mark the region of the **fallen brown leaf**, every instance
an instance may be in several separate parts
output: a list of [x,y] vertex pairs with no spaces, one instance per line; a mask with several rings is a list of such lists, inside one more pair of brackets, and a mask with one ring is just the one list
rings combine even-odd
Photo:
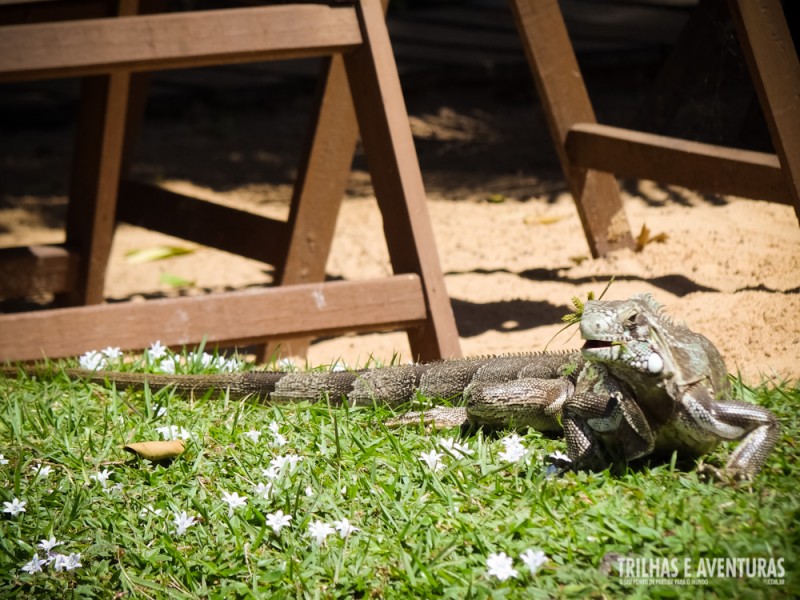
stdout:
[[150,441],[134,443],[123,446],[123,449],[132,453],[136,454],[142,458],[152,461],[162,461],[172,459],[178,456],[183,452],[185,448],[183,440],[177,439],[178,440],[158,441]]

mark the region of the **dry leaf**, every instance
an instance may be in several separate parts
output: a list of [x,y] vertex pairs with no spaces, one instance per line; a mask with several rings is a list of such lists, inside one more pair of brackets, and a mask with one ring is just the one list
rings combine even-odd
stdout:
[[123,449],[138,455],[140,457],[154,462],[172,459],[180,455],[185,449],[183,440],[177,439],[178,440],[158,441],[150,441],[134,443],[123,446]]
[[575,255],[577,256],[573,256],[569,257],[569,260],[573,262],[577,266],[579,266],[584,262],[589,259],[589,257],[584,255]]
[[558,222],[569,218],[571,216],[568,214],[562,214],[560,215],[548,215],[530,216],[525,218],[524,221],[527,224],[539,224],[546,225],[553,224]]
[[151,262],[187,254],[194,252],[194,249],[185,247],[175,246],[155,246],[150,248],[136,249],[126,252],[126,262],[133,264]]
[[635,251],[642,252],[646,245],[653,243],[663,243],[668,239],[668,235],[665,233],[660,233],[652,236],[648,227],[644,223],[640,232],[637,237]]

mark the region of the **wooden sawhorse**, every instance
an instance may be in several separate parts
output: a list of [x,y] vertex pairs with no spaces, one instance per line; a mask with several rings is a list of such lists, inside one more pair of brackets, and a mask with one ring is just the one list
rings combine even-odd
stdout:
[[[380,0],[358,0],[348,5],[296,4],[157,14],[147,0],[120,0],[116,3],[92,1],[43,3],[38,13],[28,4],[0,9],[0,81],[69,77],[82,77],[81,103],[68,209],[66,243],[57,246],[16,248],[0,250],[0,296],[23,295],[33,289],[58,294],[70,307],[0,315],[0,362],[72,355],[110,344],[126,349],[143,348],[157,339],[170,346],[199,343],[203,339],[214,345],[262,343],[268,340],[357,331],[407,329],[413,357],[424,360],[460,355],[458,336],[433,237],[423,185]],[[132,144],[127,133],[141,116],[140,95],[135,93],[138,74],[154,70],[313,56],[328,56],[313,135],[295,186],[289,220],[282,222],[223,207],[123,179]],[[102,304],[105,273],[117,215],[126,221],[276,265],[279,287],[134,303]],[[324,282],[324,269],[359,130],[382,216],[394,275],[380,280]],[[4,26],[19,15],[37,22]],[[109,4],[116,4],[116,15],[105,13]]]
[[574,198],[592,255],[596,257],[616,248],[632,246],[632,239],[614,175],[680,185],[709,193],[730,194],[793,205],[800,219],[800,65],[783,15],[780,0],[728,0],[729,7],[775,150],[775,154],[748,151],[684,140],[598,124],[579,69],[557,0],[511,0],[511,6],[567,183]]

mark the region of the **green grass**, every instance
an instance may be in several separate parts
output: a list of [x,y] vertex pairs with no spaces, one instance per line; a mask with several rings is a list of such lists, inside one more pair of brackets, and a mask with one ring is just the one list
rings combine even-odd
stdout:
[[[164,391],[152,395],[105,388],[56,376],[40,379],[0,379],[0,451],[9,462],[0,466],[0,501],[25,500],[25,512],[15,516],[0,512],[0,597],[194,598],[355,597],[549,598],[554,597],[786,597],[800,592],[797,564],[800,515],[798,452],[798,387],[737,387],[741,396],[774,410],[783,424],[783,437],[755,482],[733,488],[701,482],[691,465],[649,464],[620,473],[570,473],[560,477],[547,476],[544,455],[565,448],[562,440],[527,432],[522,441],[531,452],[529,461],[509,465],[498,458],[504,447],[500,439],[478,435],[466,439],[472,455],[444,455],[444,468],[434,473],[419,457],[458,432],[453,430],[430,434],[418,428],[388,430],[380,424],[391,412],[381,408],[330,408],[324,405],[262,406],[228,399],[222,393],[186,400]],[[608,553],[691,562],[722,557],[783,558],[784,583],[771,586],[764,578],[714,578],[688,585],[638,584],[599,569]],[[160,438],[157,428],[172,424],[192,432],[184,453],[169,465],[149,464],[121,450],[126,443]],[[63,543],[55,551],[80,554],[81,568],[57,572],[52,564],[32,575],[20,570],[38,551],[38,541],[52,536]],[[293,470],[285,467],[268,498],[257,498],[253,485],[269,480],[262,472],[274,457],[288,453],[303,457]],[[319,520],[330,523],[345,518],[360,529],[343,538],[334,533],[321,546],[308,535],[309,523]],[[500,551],[512,557],[519,576],[501,582],[487,573],[486,557]],[[533,575],[518,558],[527,549],[542,550],[550,560]],[[280,510],[293,519],[278,535],[266,524],[267,515]],[[198,520],[181,536],[175,535],[174,514],[183,510]],[[247,496],[247,504],[230,514],[222,492]],[[723,465],[730,445],[706,458],[712,464]],[[113,471],[105,487],[91,477],[105,469]],[[268,427],[274,421],[287,442],[281,447]],[[51,474],[37,478],[35,465],[51,466]],[[257,443],[242,435],[251,429],[263,432]],[[142,512],[149,505],[163,513]]]

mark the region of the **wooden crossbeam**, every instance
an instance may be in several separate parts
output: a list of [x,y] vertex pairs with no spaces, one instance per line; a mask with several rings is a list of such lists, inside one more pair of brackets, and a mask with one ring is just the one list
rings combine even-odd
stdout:
[[0,361],[21,361],[60,357],[95,349],[99,338],[123,349],[144,348],[157,339],[169,346],[193,344],[204,338],[208,343],[226,345],[243,344],[291,335],[331,335],[356,330],[371,331],[413,328],[424,324],[427,314],[420,278],[413,273],[366,281],[343,281],[301,285],[133,303],[129,302],[0,315]]
[[77,273],[78,257],[76,253],[71,253],[62,246],[47,245],[41,246],[17,247],[0,249],[0,298],[16,298],[38,293],[63,293],[74,287]]
[[106,74],[114,70],[148,71],[216,64],[308,57],[349,51],[362,43],[357,15],[353,7],[332,7],[321,5],[294,5],[228,9],[22,25],[4,27],[0,39],[0,81]]
[[788,204],[792,204],[793,200],[786,186],[777,155],[707,144],[593,123],[581,123],[572,126],[567,134],[566,149],[570,159],[574,164],[624,177],[647,179],[679,185],[709,193],[728,194]]
[[289,228],[285,222],[183,195],[158,187],[134,181],[124,181],[120,187],[118,201],[117,218],[125,222],[253,259],[275,265],[282,265],[289,240]]

